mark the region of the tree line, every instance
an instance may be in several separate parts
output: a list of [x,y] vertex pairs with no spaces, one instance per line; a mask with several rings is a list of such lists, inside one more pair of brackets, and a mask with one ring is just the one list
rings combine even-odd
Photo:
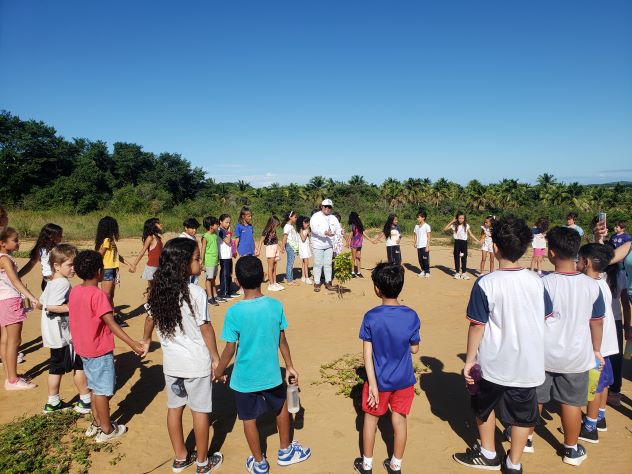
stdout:
[[365,214],[368,225],[381,226],[386,213],[396,212],[412,219],[417,209],[424,208],[435,215],[448,216],[460,209],[478,216],[511,212],[533,220],[540,215],[561,220],[568,210],[579,212],[581,221],[590,221],[591,214],[603,209],[622,218],[629,215],[632,208],[632,186],[628,183],[613,183],[609,185],[586,185],[560,182],[547,172],[540,175],[535,184],[523,183],[516,179],[506,178],[496,183],[484,184],[474,178],[464,186],[444,178],[433,181],[428,178],[386,179],[380,184],[370,183],[358,174],[343,182],[324,176],[315,176],[305,184],[272,185],[258,188],[243,180],[229,183],[218,182],[178,154],[165,152],[158,154],[144,151],[141,144],[114,142],[111,152],[105,141],[80,138],[68,140],[58,135],[53,127],[40,121],[24,120],[4,110],[0,114],[0,202],[11,206],[34,210],[51,209],[82,214],[98,210],[132,213],[154,214],[172,212],[205,214],[213,210],[232,210],[247,204],[263,214],[282,213],[290,209],[307,213],[325,197],[331,197],[342,213],[354,210]]

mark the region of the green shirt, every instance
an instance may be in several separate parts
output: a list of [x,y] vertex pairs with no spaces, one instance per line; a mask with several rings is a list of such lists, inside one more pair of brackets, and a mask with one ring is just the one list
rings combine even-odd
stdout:
[[203,265],[206,267],[213,267],[217,266],[219,262],[218,255],[218,238],[216,233],[207,232],[202,236],[206,243],[205,253],[203,257]]

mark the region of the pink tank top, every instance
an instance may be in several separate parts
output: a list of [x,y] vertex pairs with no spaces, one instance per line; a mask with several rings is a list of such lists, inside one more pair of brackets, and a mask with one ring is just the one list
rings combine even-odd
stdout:
[[[13,285],[9,279],[8,275],[4,270],[0,270],[0,300],[4,300],[22,296]],[[0,253],[0,258],[4,257],[6,256],[12,263],[17,274],[17,264],[15,259],[11,255],[4,253]]]

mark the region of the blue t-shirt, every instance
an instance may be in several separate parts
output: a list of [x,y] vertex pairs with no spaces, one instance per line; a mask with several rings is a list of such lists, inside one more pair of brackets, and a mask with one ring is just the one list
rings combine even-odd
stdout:
[[373,360],[379,391],[392,391],[402,389],[414,385],[416,381],[413,369],[410,346],[420,343],[420,321],[416,312],[407,306],[401,305],[382,305],[372,309],[366,313],[362,322],[359,335],[360,339],[372,342]]
[[238,223],[235,228],[234,237],[239,239],[237,250],[240,256],[249,255],[254,255],[255,251],[254,232],[254,228],[251,224],[246,225]]
[[281,302],[266,295],[258,298],[243,300],[230,307],[226,313],[221,338],[228,342],[238,343],[236,358],[229,386],[234,390],[244,393],[261,391],[276,387],[282,383],[281,373],[278,355],[280,332],[288,326]]
[[623,234],[616,234],[612,235],[611,240],[612,245],[616,248],[632,240],[632,239],[629,234],[625,233],[621,233]]

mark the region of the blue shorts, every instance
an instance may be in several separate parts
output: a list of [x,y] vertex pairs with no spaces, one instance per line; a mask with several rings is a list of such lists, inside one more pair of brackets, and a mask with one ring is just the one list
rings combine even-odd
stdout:
[[273,411],[277,416],[283,407],[287,396],[286,390],[283,384],[273,388],[256,392],[247,392],[247,393],[235,391],[235,397],[237,413],[240,420],[249,420],[257,418],[268,411]]
[[596,393],[602,393],[604,389],[610,386],[614,381],[614,377],[609,355],[608,357],[604,357],[605,364],[601,371],[600,377],[597,386]]
[[118,268],[113,268],[111,269],[104,269],[103,274],[103,281],[116,281],[118,270]]
[[106,396],[110,397],[114,394],[115,382],[116,378],[115,376],[114,357],[112,352],[98,357],[81,357],[83,364],[83,369],[88,382],[88,388],[92,391],[94,395]]

